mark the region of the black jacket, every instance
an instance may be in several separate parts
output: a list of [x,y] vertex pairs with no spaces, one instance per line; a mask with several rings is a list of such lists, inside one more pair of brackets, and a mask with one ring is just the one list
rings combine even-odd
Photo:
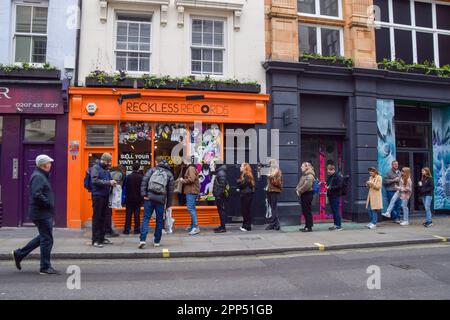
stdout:
[[434,183],[433,178],[429,177],[425,177],[427,178],[421,180],[422,184],[422,186],[419,186],[419,192],[421,196],[433,196],[434,188]]
[[138,171],[134,171],[126,177],[125,186],[124,185],[125,191],[125,203],[142,203],[141,188],[143,177]]
[[242,180],[240,179],[237,180],[237,185],[240,192],[241,196],[247,194],[253,194],[255,191],[254,187],[251,186],[250,180],[248,176],[246,175],[244,175]]
[[174,190],[174,177],[167,162],[168,161],[162,161],[157,167],[161,168],[166,171],[168,177],[168,181],[166,189],[166,194],[155,194],[148,190],[148,183],[152,174],[155,172],[156,168],[153,168],[147,171],[147,172],[143,178],[141,185],[141,197],[147,197],[153,202],[160,204],[166,204],[166,207],[171,207],[172,205]]
[[216,175],[213,186],[213,193],[214,197],[218,199],[222,199],[225,198],[225,189],[227,184],[227,180],[226,169],[227,171],[226,165],[222,165],[214,174]]
[[326,183],[329,188],[327,192],[328,197],[329,196],[340,196],[342,192],[342,183],[343,179],[341,175],[342,174],[336,173],[328,177]]
[[109,198],[111,187],[110,181],[112,180],[109,170],[105,166],[100,163],[96,163],[90,170],[92,182],[92,197],[96,197]]
[[36,168],[32,174],[30,178],[29,187],[30,194],[29,195],[29,203],[28,214],[31,220],[38,220],[52,218],[54,214],[54,194],[49,181],[49,175],[50,174],[39,168]]

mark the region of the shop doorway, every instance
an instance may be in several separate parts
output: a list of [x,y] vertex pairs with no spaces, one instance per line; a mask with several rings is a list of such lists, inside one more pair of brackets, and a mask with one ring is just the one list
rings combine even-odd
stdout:
[[[23,158],[22,191],[22,208],[21,212],[22,214],[21,218],[22,225],[33,225],[32,221],[28,217],[29,193],[29,180],[33,172],[36,167],[36,157],[41,154],[45,154],[49,156],[54,159],[54,149],[53,145],[24,145]],[[54,174],[50,174],[50,181],[51,185],[55,185],[54,182]]]
[[397,160],[399,163],[400,169],[404,167],[409,167],[411,170],[411,179],[413,183],[413,192],[411,197],[409,206],[412,212],[419,211],[424,211],[424,207],[419,194],[417,185],[421,178],[421,171],[423,167],[430,167],[430,153],[426,151],[397,151]]
[[301,162],[310,162],[314,167],[316,178],[321,182],[320,194],[315,196],[312,205],[312,210],[314,221],[324,221],[332,219],[332,212],[327,199],[325,185],[327,174],[326,166],[331,163],[337,166],[342,172],[342,150],[343,138],[340,136],[308,135],[302,135],[301,140]]

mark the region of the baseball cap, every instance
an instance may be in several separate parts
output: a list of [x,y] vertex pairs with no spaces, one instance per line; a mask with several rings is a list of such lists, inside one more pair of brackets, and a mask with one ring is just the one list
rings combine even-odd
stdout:
[[54,160],[50,157],[47,155],[38,155],[36,158],[36,166],[39,166],[50,162],[54,162]]
[[112,157],[111,154],[107,153],[103,153],[101,157],[101,160],[104,161],[112,161]]

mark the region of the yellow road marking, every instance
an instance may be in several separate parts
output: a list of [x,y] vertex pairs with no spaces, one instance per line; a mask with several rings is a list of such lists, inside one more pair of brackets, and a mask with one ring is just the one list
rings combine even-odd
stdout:
[[162,249],[163,257],[164,258],[170,258],[170,253],[168,249]]
[[447,242],[449,240],[447,238],[435,235],[433,237],[440,239],[444,242]]
[[325,251],[325,245],[324,245],[320,243],[314,243],[315,245],[319,247],[319,251]]

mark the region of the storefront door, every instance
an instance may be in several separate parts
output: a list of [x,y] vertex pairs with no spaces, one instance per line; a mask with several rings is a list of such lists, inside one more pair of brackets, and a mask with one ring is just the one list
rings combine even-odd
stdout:
[[315,221],[323,221],[327,219],[332,219],[332,213],[326,195],[325,184],[327,177],[327,173],[326,166],[331,163],[335,165],[342,170],[342,138],[338,136],[306,135],[302,135],[301,140],[301,161],[304,162],[306,161],[311,163],[314,167],[316,177],[321,183],[320,194],[314,197],[312,208],[313,217]]
[[[32,224],[32,223],[28,216],[29,192],[29,180],[36,166],[35,160],[37,156],[41,154],[45,154],[49,156],[54,159],[54,145],[38,145],[25,145],[23,155],[23,165],[22,194],[22,208],[21,212],[22,216],[21,225]],[[54,179],[52,173],[50,176],[50,183],[54,186]]]
[[424,209],[423,204],[420,198],[417,185],[421,178],[421,172],[422,168],[426,167],[430,167],[430,153],[425,151],[397,151],[397,159],[399,163],[400,169],[404,167],[409,167],[411,170],[411,179],[413,183],[413,192],[412,196],[410,200],[410,211],[423,211]]

